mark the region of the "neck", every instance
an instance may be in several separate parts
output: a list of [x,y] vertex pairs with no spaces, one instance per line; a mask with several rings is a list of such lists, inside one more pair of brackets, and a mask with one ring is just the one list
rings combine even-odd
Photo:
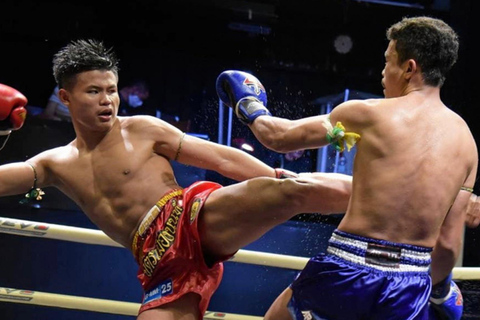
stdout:
[[82,149],[88,150],[92,150],[96,148],[108,136],[115,130],[119,130],[120,126],[119,120],[117,118],[114,123],[111,127],[105,130],[100,130],[96,131],[78,124],[74,123],[74,129],[76,134],[76,138],[77,148]]
[[425,86],[411,88],[407,88],[405,95],[416,93],[420,94],[424,96],[435,97],[440,98],[440,87],[427,86],[423,85]]

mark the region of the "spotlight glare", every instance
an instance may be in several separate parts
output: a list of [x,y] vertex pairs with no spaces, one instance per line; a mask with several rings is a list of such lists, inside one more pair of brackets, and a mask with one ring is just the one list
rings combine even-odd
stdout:
[[253,152],[254,150],[253,146],[251,146],[251,145],[247,143],[243,143],[241,146],[241,149],[249,152]]

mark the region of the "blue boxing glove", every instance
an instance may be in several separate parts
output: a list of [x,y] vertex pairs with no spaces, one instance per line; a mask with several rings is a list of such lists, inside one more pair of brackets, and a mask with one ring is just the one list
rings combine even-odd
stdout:
[[450,273],[448,277],[443,280],[439,283],[433,286],[430,298],[430,302],[429,319],[440,320],[460,320],[463,312],[463,298],[460,290],[456,283],[452,279],[452,273]]
[[239,120],[246,125],[251,124],[258,117],[264,115],[272,116],[266,107],[267,103],[267,95],[264,87],[257,78],[252,75],[245,72],[233,70],[228,70],[221,73],[216,80],[216,90],[219,97],[224,104],[231,108],[233,108]]

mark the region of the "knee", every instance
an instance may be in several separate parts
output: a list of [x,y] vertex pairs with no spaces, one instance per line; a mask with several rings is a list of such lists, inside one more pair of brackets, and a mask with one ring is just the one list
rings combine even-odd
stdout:
[[277,180],[278,186],[277,191],[286,204],[291,208],[296,208],[301,209],[311,195],[310,192],[311,187],[306,183],[298,179],[291,179],[287,179]]
[[300,213],[320,213],[324,214],[335,213],[341,213],[346,211],[349,201],[351,193],[351,182],[340,179],[335,179],[328,177],[328,179],[316,177],[317,178],[303,177],[298,178],[281,180],[280,190],[283,198],[287,200],[289,207]]

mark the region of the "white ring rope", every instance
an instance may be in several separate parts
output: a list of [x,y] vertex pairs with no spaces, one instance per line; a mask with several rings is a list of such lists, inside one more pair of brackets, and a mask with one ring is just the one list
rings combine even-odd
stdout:
[[75,227],[31,221],[0,217],[0,232],[3,233],[14,234],[24,236],[46,238],[83,243],[108,246],[123,247],[122,245],[114,241],[103,232],[99,230]]
[[[91,244],[119,247],[125,248],[107,236],[103,231],[86,228],[75,227],[31,221],[0,217],[0,233],[5,233],[23,236],[45,238],[68,241]],[[228,261],[276,267],[297,270],[302,270],[308,261],[308,258],[244,250],[240,250]]]
[[[140,304],[136,303],[102,299],[58,294],[27,290],[0,287],[0,301],[5,302],[25,304],[30,304],[42,306],[62,308],[113,314],[132,316],[137,316]],[[215,320],[219,319],[228,320],[260,320],[263,318],[259,317],[220,312],[206,311],[204,320]]]
[[45,306],[89,311],[125,315],[137,315],[141,304],[130,302],[122,302],[110,300],[64,295],[49,293],[27,290],[0,287],[0,301]]
[[[131,315],[136,316],[140,305],[136,303],[63,295],[25,290],[5,288],[0,287],[0,301],[9,302],[34,304],[39,305],[117,314]],[[103,232],[98,230],[39,222],[0,217],[0,233],[4,233],[24,236],[45,238],[91,244],[119,247],[124,247],[114,241]],[[239,250],[230,261],[298,270],[303,269],[309,258],[243,250]],[[472,267],[455,267],[453,271],[453,278],[457,280],[480,280],[480,268]],[[205,319],[248,320],[260,320],[260,317],[222,313],[207,311]]]
[[[14,234],[16,235],[45,238],[68,241],[83,243],[119,247],[123,246],[109,238],[103,231],[87,228],[75,227],[31,221],[0,217],[0,233]],[[229,261],[236,262],[298,270],[302,270],[310,258],[244,250],[240,249]],[[480,280],[480,268],[476,267],[457,267],[453,269],[453,278],[457,280]]]

